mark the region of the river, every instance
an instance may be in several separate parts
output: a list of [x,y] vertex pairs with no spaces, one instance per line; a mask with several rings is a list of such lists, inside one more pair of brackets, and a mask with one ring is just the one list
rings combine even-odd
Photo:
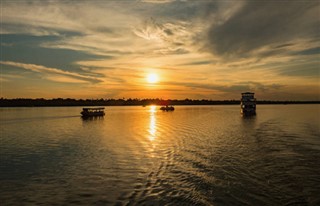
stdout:
[[81,107],[56,107],[0,108],[1,134],[0,155],[1,159],[0,182],[0,205],[34,205],[38,204],[51,205],[320,205],[320,105],[257,105],[257,115],[249,118],[241,117],[239,105],[219,106],[176,106],[175,111],[170,112],[160,111],[158,106],[136,107],[106,107],[106,115],[102,118],[83,120],[80,116]]

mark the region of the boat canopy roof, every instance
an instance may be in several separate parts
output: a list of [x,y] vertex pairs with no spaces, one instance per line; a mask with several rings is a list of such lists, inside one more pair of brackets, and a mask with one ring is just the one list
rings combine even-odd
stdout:
[[84,111],[92,111],[103,110],[106,108],[102,107],[98,107],[96,108],[83,108]]
[[251,92],[245,92],[240,94],[244,95],[248,94],[249,95],[250,94],[251,95],[255,94]]

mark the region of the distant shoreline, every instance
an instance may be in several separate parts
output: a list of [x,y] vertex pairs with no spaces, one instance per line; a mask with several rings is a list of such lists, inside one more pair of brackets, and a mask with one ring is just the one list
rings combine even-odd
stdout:
[[[200,100],[186,99],[182,100],[170,99],[166,100],[160,99],[107,99],[69,99],[71,98],[64,99],[60,98],[52,99],[30,99],[24,98],[10,99],[0,98],[0,107],[46,107],[84,106],[136,106],[159,105],[166,105],[164,104],[173,105],[236,105],[240,104],[240,100],[206,100],[204,99]],[[256,104],[284,104],[282,105],[291,104],[320,104],[320,101],[279,101],[263,100],[259,100]]]

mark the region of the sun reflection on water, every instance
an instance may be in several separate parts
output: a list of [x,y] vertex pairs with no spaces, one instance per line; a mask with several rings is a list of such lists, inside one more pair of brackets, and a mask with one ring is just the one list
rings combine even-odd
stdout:
[[150,141],[154,141],[156,138],[156,119],[155,115],[156,111],[156,106],[152,105],[151,107],[150,105],[150,111],[149,109],[150,114],[150,118],[149,131],[149,135],[148,137]]

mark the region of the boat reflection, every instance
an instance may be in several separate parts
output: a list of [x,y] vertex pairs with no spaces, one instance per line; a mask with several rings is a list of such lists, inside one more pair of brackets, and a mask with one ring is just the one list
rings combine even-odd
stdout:
[[99,120],[103,120],[104,118],[104,116],[81,116],[81,119],[84,121],[88,121]]

